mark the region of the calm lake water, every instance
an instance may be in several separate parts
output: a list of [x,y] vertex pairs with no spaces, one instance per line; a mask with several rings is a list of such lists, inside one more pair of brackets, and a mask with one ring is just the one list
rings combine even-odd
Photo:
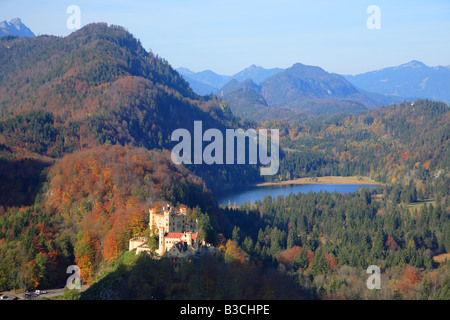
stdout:
[[262,200],[265,196],[269,195],[275,198],[279,195],[288,196],[291,192],[295,194],[300,193],[308,193],[309,191],[316,192],[325,191],[332,192],[336,191],[340,193],[347,193],[356,191],[360,188],[377,188],[373,185],[367,185],[345,184],[340,185],[336,184],[308,184],[298,185],[293,184],[291,185],[282,185],[270,186],[254,187],[241,190],[237,192],[230,192],[218,195],[217,194],[218,203],[221,204],[228,205],[230,201],[231,205],[242,205],[245,201],[249,201],[252,203],[257,200]]

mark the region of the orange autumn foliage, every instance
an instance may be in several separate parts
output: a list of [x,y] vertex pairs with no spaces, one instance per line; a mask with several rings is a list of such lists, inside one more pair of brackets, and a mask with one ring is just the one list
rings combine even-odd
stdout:
[[422,277],[418,269],[410,265],[406,265],[404,269],[404,276],[409,285],[411,286],[415,284],[420,282]]
[[243,263],[245,262],[244,252],[240,249],[236,241],[232,240],[228,240],[225,247],[225,261],[231,261]]
[[336,268],[338,267],[338,262],[336,257],[335,257],[331,254],[325,253],[325,258],[327,262],[328,262],[330,266],[330,270],[332,271]]
[[110,261],[119,255],[121,251],[120,249],[121,249],[117,240],[115,231],[111,230],[108,235],[104,245],[103,256],[105,260]]
[[307,250],[306,255],[306,259],[308,263],[308,268],[310,267],[312,262],[315,257],[315,253],[312,251],[311,250]]
[[292,266],[293,263],[296,256],[298,256],[300,252],[303,249],[299,246],[293,246],[292,248],[285,250],[279,253],[277,257],[278,262],[283,264],[287,266]]
[[[117,146],[100,146],[90,149],[84,150],[68,155],[57,161],[51,169],[49,176],[49,189],[45,202],[45,206],[68,221],[77,221],[77,229],[82,235],[75,247],[75,260],[81,269],[83,281],[90,281],[94,275],[96,267],[100,261],[113,259],[128,248],[128,242],[130,238],[141,235],[148,226],[148,209],[153,202],[165,200],[162,196],[182,179],[192,184],[195,179],[198,184],[203,183],[200,179],[194,176],[182,166],[175,166],[170,159],[170,152],[149,151],[145,149]],[[37,225],[36,228],[43,234],[45,238],[49,238],[55,231],[50,228]]]

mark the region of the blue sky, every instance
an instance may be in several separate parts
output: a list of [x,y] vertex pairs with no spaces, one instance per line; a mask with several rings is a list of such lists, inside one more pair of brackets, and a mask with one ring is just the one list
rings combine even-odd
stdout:
[[[66,12],[68,5],[79,5],[81,12],[81,26],[93,22],[103,22],[125,26],[148,49],[166,59],[175,68],[183,66],[195,71],[210,69],[221,74],[231,75],[253,64],[268,68],[277,67],[286,68],[297,62],[319,66],[329,72],[344,74],[354,74],[397,65],[413,60],[419,60],[430,66],[450,65],[450,0],[408,1],[351,0],[333,1],[318,0],[314,1],[268,0],[164,0],[154,1],[134,0],[128,1],[118,0],[64,1],[0,0],[0,21],[19,17],[36,34],[48,34],[65,36],[74,31],[67,28],[66,21],[69,16]],[[369,5],[378,5],[381,12],[381,30],[369,30],[365,24],[370,15],[366,11]]]

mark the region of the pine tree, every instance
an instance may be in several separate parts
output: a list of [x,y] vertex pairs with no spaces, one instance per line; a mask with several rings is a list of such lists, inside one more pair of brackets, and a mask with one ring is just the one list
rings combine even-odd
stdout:
[[328,291],[330,293],[335,293],[337,289],[337,283],[335,274],[333,274],[331,278],[331,280]]
[[286,245],[287,249],[291,249],[292,247],[296,245],[296,235],[293,228],[292,228],[288,230],[287,243]]
[[312,261],[311,266],[311,273],[314,277],[319,274],[325,274],[329,272],[330,271],[330,267],[327,261],[326,260],[322,249],[320,248],[316,253],[316,255]]
[[301,249],[299,253],[294,259],[293,264],[295,269],[300,269],[298,268],[305,269],[308,267],[308,263],[306,257],[306,253],[304,249]]
[[301,272],[299,272],[298,275],[298,283],[301,288],[304,286],[304,281],[303,276]]
[[421,284],[422,286],[420,294],[420,300],[428,300],[431,290],[430,284],[429,283],[426,277],[424,277]]
[[399,289],[395,289],[394,291],[393,298],[395,300],[402,300],[403,296],[402,298],[402,294],[400,290]]
[[233,229],[232,234],[232,239],[238,243],[240,243],[241,235],[240,228],[239,226],[235,226]]

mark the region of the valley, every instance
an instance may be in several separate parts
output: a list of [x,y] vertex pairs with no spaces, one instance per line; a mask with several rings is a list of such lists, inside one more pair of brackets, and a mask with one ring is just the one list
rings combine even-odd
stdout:
[[[326,72],[323,68],[296,63],[289,68],[265,69],[254,65],[232,77],[223,77],[212,72],[195,73],[187,69],[176,70],[163,58],[144,49],[140,41],[123,27],[93,22],[65,37],[45,35],[21,38],[9,35],[0,39],[0,291],[63,288],[67,282],[67,266],[78,265],[85,290],[64,290],[58,299],[73,300],[363,300],[449,300],[450,260],[445,259],[450,251],[450,112],[448,102],[412,95],[413,99],[372,87],[353,85],[348,77]],[[198,141],[218,143],[228,130],[266,130],[270,133],[270,150],[272,155],[279,149],[279,167],[273,175],[260,175],[260,168],[268,163],[247,161],[252,157],[250,143],[235,148],[229,162],[204,163],[174,162],[172,151],[177,145],[172,133],[182,129],[195,139],[198,122],[202,124]],[[175,209],[186,208],[186,215],[198,225],[198,243],[207,243],[217,248],[214,253],[189,259],[176,259],[158,251],[159,236],[149,231],[149,208],[169,204]],[[243,193],[248,186],[276,188],[312,186],[313,191],[258,197],[233,207],[219,202],[219,194],[226,192]],[[382,272],[381,290],[369,290],[366,285],[368,266],[378,266]],[[146,237],[147,252],[137,254],[128,248],[129,238]],[[216,130],[215,140],[204,136],[208,129]],[[322,190],[323,185],[331,185],[333,190]],[[196,149],[194,142],[185,149]],[[247,151],[237,162],[240,151]]]

